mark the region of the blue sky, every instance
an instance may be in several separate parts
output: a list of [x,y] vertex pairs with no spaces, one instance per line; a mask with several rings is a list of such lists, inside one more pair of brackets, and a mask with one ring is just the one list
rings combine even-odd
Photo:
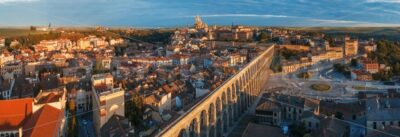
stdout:
[[270,26],[400,26],[400,0],[0,0],[0,26],[16,26],[45,25],[50,23],[56,26],[91,26],[95,25],[114,26],[143,27],[167,27],[184,26],[189,24],[193,24],[193,16],[200,15],[209,24],[229,25],[233,23],[236,24]]

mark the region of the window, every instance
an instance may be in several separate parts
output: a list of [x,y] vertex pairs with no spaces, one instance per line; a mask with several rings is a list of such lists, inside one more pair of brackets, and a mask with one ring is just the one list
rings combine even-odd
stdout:
[[383,120],[382,125],[385,126],[385,122]]
[[356,115],[353,114],[352,116],[352,120],[356,120]]
[[313,123],[309,122],[308,123],[308,127],[311,128],[311,124]]
[[376,129],[377,127],[377,123],[375,122],[373,122],[373,129]]
[[317,123],[315,124],[316,128],[319,128],[319,123]]
[[394,124],[393,121],[390,121],[390,125],[393,125]]

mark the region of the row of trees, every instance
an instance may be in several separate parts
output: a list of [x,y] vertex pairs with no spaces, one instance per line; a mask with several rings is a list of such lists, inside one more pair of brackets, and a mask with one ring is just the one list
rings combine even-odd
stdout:
[[392,76],[399,76],[400,74],[400,42],[393,42],[385,40],[381,40],[377,42],[377,49],[376,51],[369,54],[368,53],[368,57],[372,59],[376,59],[381,63],[383,63],[392,68],[386,71],[380,72],[373,75],[374,79],[379,80],[390,80]]
[[167,44],[170,40],[170,38],[173,33],[172,31],[166,30],[137,30],[133,33],[129,33],[119,32],[122,33],[124,35],[126,35],[132,38],[146,42],[153,43],[158,43]]
[[138,95],[133,95],[133,96],[129,98],[129,99],[125,104],[125,115],[132,124],[136,127],[142,127],[145,126],[141,124],[143,124],[142,119],[143,114],[142,114],[144,106],[143,99],[143,98]]

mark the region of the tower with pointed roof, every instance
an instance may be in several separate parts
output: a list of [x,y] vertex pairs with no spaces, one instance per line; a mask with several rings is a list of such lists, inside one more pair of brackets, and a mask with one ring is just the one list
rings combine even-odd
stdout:
[[207,30],[208,29],[208,25],[202,21],[200,16],[195,16],[195,21],[194,28],[199,30],[204,29],[202,30]]

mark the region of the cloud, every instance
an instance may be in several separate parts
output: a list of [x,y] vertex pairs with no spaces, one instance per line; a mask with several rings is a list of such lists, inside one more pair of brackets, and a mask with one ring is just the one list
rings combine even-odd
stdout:
[[[254,17],[271,18],[289,18],[294,16],[278,15],[262,14],[209,14],[207,15],[198,15],[201,17],[206,17],[204,18],[211,17]],[[194,15],[192,16],[183,16],[186,17],[191,18],[196,16]]]
[[322,26],[326,25],[341,26],[345,26],[362,27],[396,27],[400,26],[400,24],[386,23],[367,22],[361,21],[354,21],[342,20],[338,20],[320,19],[310,19],[310,21],[313,21],[318,23],[319,24],[314,24],[310,26]]
[[37,0],[0,0],[0,4],[11,3],[24,2],[30,2],[39,1]]
[[342,20],[336,20],[320,19],[310,19],[310,21],[321,22],[319,23],[330,24],[352,24],[361,23],[365,23],[363,22],[354,21]]
[[400,0],[366,0],[366,2],[371,3],[400,3]]
[[[372,27],[370,26],[377,27],[389,27],[400,26],[400,24],[386,23],[381,23],[362,21],[343,20],[331,19],[323,19],[307,17],[295,16],[281,15],[261,14],[208,14],[204,15],[200,15],[198,16],[206,18],[223,17],[248,17],[267,18],[291,18],[301,20],[305,20],[313,23],[308,26],[345,26],[364,27]],[[190,16],[184,16],[182,17],[189,18],[194,18],[195,16],[196,15],[192,15]]]

